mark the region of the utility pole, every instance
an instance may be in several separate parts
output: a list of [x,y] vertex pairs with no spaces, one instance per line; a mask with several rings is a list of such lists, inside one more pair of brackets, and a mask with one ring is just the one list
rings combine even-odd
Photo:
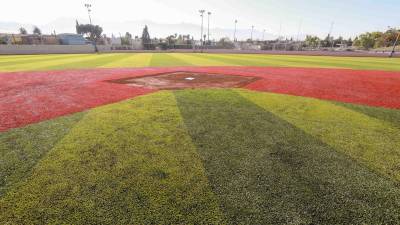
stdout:
[[398,32],[399,32],[393,46],[392,53],[391,51],[390,58],[392,58],[394,56],[396,47],[398,42],[400,38],[400,31],[397,31],[395,28],[394,30]]
[[201,40],[200,38],[201,43],[201,47],[203,47],[203,32],[204,20],[204,16],[205,10],[199,10],[201,19]]
[[[93,26],[91,16],[91,11],[92,11],[91,9],[92,5],[90,4],[85,4],[84,6],[87,8],[89,19],[91,27],[93,28]],[[95,50],[96,54],[98,52],[97,43],[96,44],[96,40],[97,42],[96,37],[94,37],[93,43]]]
[[208,14],[208,44],[210,44],[210,17],[212,13],[210,12],[206,13]]
[[251,41],[253,41],[253,35],[254,29],[254,25],[252,26],[251,35]]
[[235,20],[235,24],[234,33],[234,42],[237,42],[236,34],[237,30],[237,26],[238,20]]

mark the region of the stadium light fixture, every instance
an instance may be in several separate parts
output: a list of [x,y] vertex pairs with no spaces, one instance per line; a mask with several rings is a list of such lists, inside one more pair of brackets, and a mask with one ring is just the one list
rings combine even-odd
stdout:
[[205,10],[199,10],[200,15],[201,19],[201,36],[200,40],[201,42],[201,46],[203,46],[203,32],[204,20],[204,16]]
[[233,38],[234,42],[237,42],[236,34],[237,30],[237,26],[238,20],[235,20],[235,24],[234,33],[234,40]]
[[254,28],[255,26],[253,24],[251,32],[251,41],[253,41],[253,36]]
[[[91,16],[91,10],[92,12],[91,8],[92,6],[91,4],[87,4],[87,2],[84,6],[86,7],[88,12],[89,20],[91,27],[93,27]],[[98,52],[97,43],[96,43],[97,41],[95,37],[94,38],[93,43],[95,50],[96,54]]]
[[[334,24],[336,23],[332,22],[330,28],[330,30],[328,36],[329,37],[328,42],[331,38],[332,34],[334,26]],[[332,46],[331,47],[333,51],[334,45],[334,40],[332,36]]]
[[208,14],[208,43],[210,43],[210,17],[212,13],[210,12],[206,13]]
[[266,29],[264,29],[263,32],[262,41],[265,41],[265,35]]
[[91,9],[92,5],[90,4],[85,4],[85,6],[87,9],[90,23],[92,26],[92,23],[91,14],[90,14],[92,10]]

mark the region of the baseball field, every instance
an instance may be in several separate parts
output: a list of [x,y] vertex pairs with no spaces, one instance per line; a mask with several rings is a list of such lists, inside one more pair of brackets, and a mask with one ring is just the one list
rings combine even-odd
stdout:
[[300,56],[241,54],[144,53],[129,54],[115,54],[0,56],[0,224],[400,224],[400,58]]

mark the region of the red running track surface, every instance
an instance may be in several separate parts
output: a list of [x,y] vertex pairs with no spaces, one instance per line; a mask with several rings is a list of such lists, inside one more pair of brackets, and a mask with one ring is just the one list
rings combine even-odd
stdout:
[[261,79],[245,87],[252,90],[279,93],[352,103],[381,107],[400,109],[400,72],[368,71],[337,69],[291,68],[251,67],[178,67],[176,68],[110,69],[71,70],[65,71],[27,72],[0,73],[0,132],[34,123],[85,110],[99,106],[150,93],[157,90],[104,82],[108,80],[178,71],[199,72],[261,77]]

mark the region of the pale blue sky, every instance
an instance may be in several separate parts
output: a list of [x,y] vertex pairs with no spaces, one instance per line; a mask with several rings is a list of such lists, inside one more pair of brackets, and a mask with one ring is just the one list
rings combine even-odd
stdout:
[[58,18],[86,18],[85,10],[83,4],[87,2],[93,3],[93,21],[115,21],[148,20],[161,23],[179,23],[184,22],[198,24],[200,20],[197,9],[204,9],[209,10],[213,13],[211,19],[211,27],[231,29],[235,19],[239,19],[238,28],[246,29],[254,25],[259,31],[266,29],[268,33],[278,34],[280,25],[282,22],[282,35],[292,36],[297,34],[300,21],[302,21],[301,34],[316,34],[324,37],[328,32],[331,22],[335,22],[333,33],[336,37],[339,33],[346,37],[367,31],[384,29],[388,26],[400,26],[400,0],[262,0],[200,0],[196,1],[188,0],[89,0],[66,0],[62,1],[56,0],[20,0],[16,1],[3,1],[1,7],[0,22],[14,21],[22,23],[45,24]]

